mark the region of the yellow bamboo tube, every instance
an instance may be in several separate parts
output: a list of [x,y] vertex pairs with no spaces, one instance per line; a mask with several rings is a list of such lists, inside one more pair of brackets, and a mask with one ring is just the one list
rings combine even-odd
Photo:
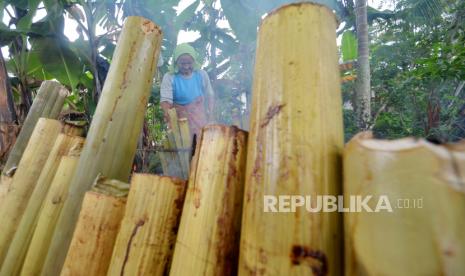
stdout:
[[78,221],[63,268],[61,275],[74,275],[78,276],[85,275],[93,275],[97,276],[106,275],[109,264],[112,254],[113,248],[123,215],[126,202],[126,198],[129,188],[129,184],[115,180],[110,180],[99,178],[95,186],[92,191],[86,193]]
[[19,164],[16,173],[15,173],[7,195],[4,200],[0,202],[0,216],[1,220],[0,227],[0,262],[2,264],[10,243],[16,230],[33,190],[57,138],[61,131],[62,125],[59,121],[41,118],[38,122],[33,132]]
[[124,217],[116,241],[107,275],[164,275],[168,271],[175,240],[187,182],[176,178],[144,174],[133,174]]
[[294,212],[286,207],[286,203],[272,205],[278,209],[265,208],[265,196],[271,196],[274,200],[284,202],[287,196],[339,195],[341,188],[341,166],[340,162],[343,146],[342,110],[336,41],[336,21],[332,11],[321,5],[308,3],[286,5],[267,16],[260,26],[254,78],[250,131],[248,147],[244,207],[242,222],[239,275],[310,275],[341,275],[342,225],[340,214],[332,212],[308,212],[305,207],[296,208]]
[[85,139],[77,136],[73,136],[66,134],[59,134],[39,177],[22,216],[19,224],[15,233],[0,271],[0,276],[19,275],[30,241],[31,240],[41,207],[49,189],[61,160],[63,156],[71,154],[74,152],[80,152]]
[[4,172],[7,172],[17,167],[34,129],[40,117],[53,119],[57,118],[63,106],[63,104],[68,92],[64,87],[57,82],[53,81],[44,81],[39,89],[38,93],[30,109],[19,134],[9,156],[4,168]]
[[40,275],[55,227],[64,202],[67,196],[69,184],[74,174],[79,158],[79,153],[73,153],[72,155],[63,157],[58,168],[42,206],[32,238],[22,268],[21,275],[25,276],[36,275]]
[[69,246],[85,192],[89,189],[98,174],[102,175],[110,179],[116,179],[124,182],[128,181],[139,137],[142,127],[148,98],[152,87],[152,81],[156,68],[162,37],[160,28],[150,21],[141,17],[128,17],[125,22],[115,50],[106,81],[94,116],[92,121],[75,175],[70,185],[68,197],[59,218],[43,269],[44,275],[56,275],[60,273],[65,257],[63,253]]
[[171,267],[170,275],[237,275],[237,268],[239,252],[239,239],[246,157],[246,132],[234,127],[229,127],[217,125],[210,125],[203,129],[194,158],[181,220]]
[[[465,141],[457,145],[435,145],[423,140],[409,138],[391,141],[377,140],[372,138],[370,133],[361,133],[352,139],[347,145],[344,152],[344,198],[348,202],[351,196],[372,197],[367,204],[372,212],[364,208],[359,212],[344,213],[345,243],[345,275],[465,275]],[[384,196],[390,204],[379,203]],[[377,208],[383,206],[387,209]]]

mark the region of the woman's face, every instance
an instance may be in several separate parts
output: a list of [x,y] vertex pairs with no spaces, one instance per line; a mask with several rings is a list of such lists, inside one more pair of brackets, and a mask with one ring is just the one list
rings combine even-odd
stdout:
[[184,54],[180,56],[179,57],[176,63],[180,73],[185,76],[188,76],[192,74],[194,65],[194,59],[188,54]]

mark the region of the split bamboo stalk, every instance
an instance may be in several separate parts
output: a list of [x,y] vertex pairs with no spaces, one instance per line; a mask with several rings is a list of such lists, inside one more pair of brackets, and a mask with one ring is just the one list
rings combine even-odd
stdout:
[[24,262],[21,273],[22,276],[40,275],[48,250],[57,221],[68,192],[69,184],[74,174],[79,158],[79,153],[73,153],[72,155],[64,156],[61,161],[43,204],[37,222]]
[[19,275],[23,262],[29,246],[40,211],[41,207],[49,189],[61,160],[63,156],[71,154],[74,152],[80,152],[85,139],[77,136],[73,136],[66,134],[59,134],[39,177],[22,216],[19,224],[9,247],[8,252],[2,265],[0,272],[0,276]]
[[60,273],[64,260],[66,252],[69,246],[85,192],[89,189],[98,174],[102,175],[108,178],[123,181],[128,181],[139,136],[142,128],[146,107],[159,54],[162,37],[160,28],[150,21],[143,17],[127,17],[116,47],[110,68],[93,120],[91,124],[76,172],[75,176],[71,182],[68,196],[58,221],[43,269],[44,275],[56,275]]
[[344,199],[349,200],[351,196],[373,196],[367,205],[375,211],[381,196],[386,196],[392,212],[385,208],[377,212],[352,212],[344,213],[345,234],[345,275],[465,275],[465,141],[456,145],[435,145],[426,141],[411,138],[389,141],[372,139],[371,134],[366,132],[357,135],[347,145],[344,152]]
[[167,151],[160,151],[159,154],[162,165],[163,173],[166,177],[167,176],[177,177],[182,179],[184,176],[182,168],[176,147],[174,143],[174,138],[170,130],[169,132],[168,130],[167,137],[163,142],[163,148]]
[[181,159],[182,160],[185,173],[185,179],[189,178],[190,168],[191,151],[192,145],[192,141],[188,120],[187,118],[182,118],[178,120],[179,129],[181,138],[181,149],[180,153]]
[[37,95],[34,100],[15,143],[10,153],[4,168],[4,172],[9,172],[13,173],[12,169],[17,167],[34,129],[40,117],[52,119],[57,118],[63,106],[65,99],[69,92],[61,85],[57,82],[53,81],[43,81]]
[[264,196],[290,196],[338,195],[341,191],[341,158],[343,147],[342,105],[340,88],[336,40],[336,20],[332,11],[321,5],[310,3],[300,3],[285,6],[269,14],[260,25],[254,78],[251,120],[248,148],[244,206],[242,222],[239,275],[310,275],[342,275],[342,223],[340,214],[324,212],[315,213],[307,212],[305,207],[296,208],[295,212],[264,212]]
[[40,118],[32,135],[28,145],[25,150],[9,188],[8,193],[4,200],[0,202],[0,216],[1,220],[0,227],[0,263],[2,263],[7,252],[8,248],[32,193],[39,177],[58,136],[62,129],[62,124],[58,121],[44,118]]
[[[190,141],[190,134],[189,130],[186,131],[185,127],[189,128],[187,119],[183,118],[179,119],[175,108],[173,108],[168,111],[171,129],[171,132],[174,138],[173,149],[177,150],[179,161],[181,165],[182,177],[183,179],[187,179],[189,176],[189,153],[184,146],[185,143],[188,144],[191,144],[186,142],[188,138]],[[188,136],[184,138],[183,134]]]
[[83,275],[95,276],[106,275],[111,258],[114,245],[124,213],[126,199],[129,189],[129,184],[115,180],[110,180],[102,178],[98,178],[95,185],[90,192],[87,192],[84,198],[79,218],[73,237],[63,268],[61,275],[74,275],[78,276]]
[[186,188],[186,181],[176,178],[144,174],[134,174],[132,180],[124,217],[116,241],[107,275],[165,275],[168,270],[175,241]]
[[245,173],[247,133],[235,127],[231,127],[216,125],[205,126],[201,134],[194,158],[181,220],[171,267],[170,275],[237,275],[237,269],[239,253],[239,239],[242,210],[243,189]]

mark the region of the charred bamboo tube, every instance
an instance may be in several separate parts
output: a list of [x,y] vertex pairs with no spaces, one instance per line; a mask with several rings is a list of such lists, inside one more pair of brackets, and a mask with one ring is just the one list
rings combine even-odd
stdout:
[[[235,127],[230,127],[215,125],[210,125],[203,129],[194,158],[187,192],[171,267],[170,275],[237,275],[237,268],[239,253],[239,239],[246,157],[246,143],[247,133]],[[212,161],[221,158],[221,162]]]
[[175,242],[178,225],[186,188],[186,182],[176,178],[152,175],[134,174],[132,180],[124,217],[116,241],[107,275],[164,275],[164,272],[168,271],[173,248]]
[[44,275],[56,275],[60,273],[68,247],[77,221],[84,194],[90,187],[99,173],[108,178],[123,181],[128,181],[139,136],[142,128],[147,102],[156,68],[162,37],[160,28],[150,21],[141,17],[128,17],[125,22],[115,51],[107,78],[93,120],[91,124],[76,172],[75,176],[71,182],[67,200],[60,215],[43,269]]
[[4,275],[7,276],[19,274],[29,245],[30,240],[31,240],[41,207],[49,189],[61,160],[63,156],[71,154],[74,152],[80,152],[85,139],[77,136],[72,136],[65,134],[59,134],[40,175],[28,202],[19,224],[15,233],[0,271],[0,276]]
[[4,168],[4,172],[14,172],[10,169],[17,167],[24,152],[34,129],[40,117],[55,119],[57,118],[63,106],[65,98],[68,94],[67,90],[57,82],[53,81],[43,81],[38,93],[30,109],[15,143],[9,155]]
[[6,254],[11,241],[19,223],[37,181],[53,147],[56,139],[60,133],[63,125],[58,121],[54,120],[41,118],[37,123],[36,127],[31,137],[30,142],[26,148],[23,156],[16,172],[10,185],[10,189],[4,200],[0,202],[0,216],[1,220],[0,227],[0,263],[2,263]]
[[64,156],[61,161],[50,187],[42,206],[32,238],[22,268],[21,275],[25,276],[36,275],[40,275],[48,250],[54,229],[68,192],[69,184],[74,174],[78,162],[79,156],[79,152],[74,152],[72,155]]
[[61,275],[106,275],[117,234],[119,230],[121,221],[123,217],[126,199],[129,189],[129,184],[115,180],[109,180],[102,178],[98,178],[92,191],[86,193],[78,221],[63,268]]
[[341,158],[343,147],[342,105],[341,101],[336,41],[336,20],[332,11],[321,5],[309,3],[286,5],[267,16],[260,26],[254,78],[251,120],[247,159],[244,207],[242,222],[239,275],[308,275],[311,271],[315,275],[341,275],[342,225],[341,216],[336,212],[308,212],[305,207],[289,209],[286,204],[276,204],[286,200],[286,196],[302,196],[299,201],[305,200],[305,196],[328,195],[338,195],[341,191]]
[[[409,138],[391,141],[377,140],[372,138],[370,133],[361,133],[352,139],[347,145],[344,152],[344,200],[351,202],[358,196],[362,199],[371,197],[361,212],[354,211],[344,213],[345,235],[345,275],[465,275],[465,191],[465,142],[455,145],[435,145],[426,141]],[[353,210],[362,206],[352,206]]]

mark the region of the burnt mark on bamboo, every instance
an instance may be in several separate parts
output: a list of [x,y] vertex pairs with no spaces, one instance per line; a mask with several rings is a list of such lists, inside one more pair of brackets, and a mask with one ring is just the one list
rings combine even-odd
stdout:
[[275,104],[271,106],[270,106],[265,117],[260,125],[260,128],[262,128],[266,127],[275,116],[280,113],[280,112],[285,105],[286,104]]
[[129,256],[129,255],[133,240],[139,229],[141,227],[145,224],[145,221],[141,219],[137,222],[129,239],[126,249],[126,251],[122,266],[120,275],[123,276],[124,274],[125,267],[127,263]]
[[305,246],[297,245],[293,245],[291,249],[290,257],[292,265],[299,265],[304,262],[308,264],[311,268],[313,273],[318,276],[323,276],[328,274],[328,270],[327,257],[322,251],[316,250],[311,249]]

